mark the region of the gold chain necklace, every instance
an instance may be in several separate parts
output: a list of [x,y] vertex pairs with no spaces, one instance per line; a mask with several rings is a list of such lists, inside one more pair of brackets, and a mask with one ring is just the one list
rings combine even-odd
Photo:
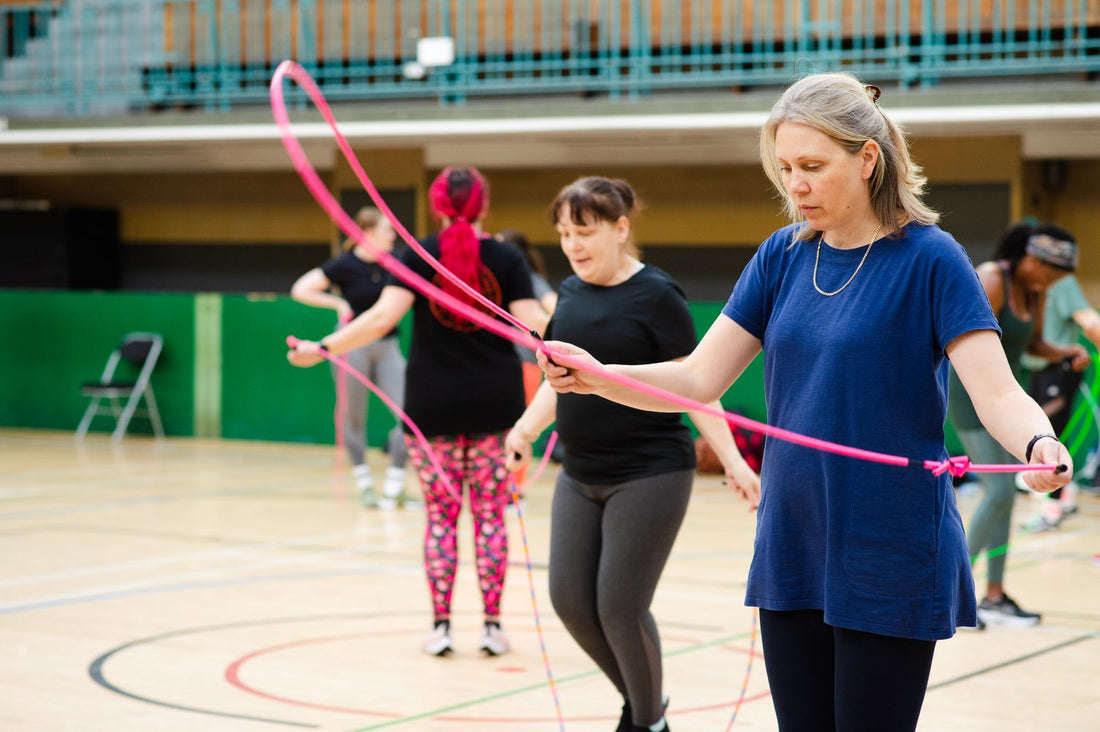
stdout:
[[881,222],[876,229],[859,264],[851,276],[841,287],[836,290],[831,292],[827,292],[821,289],[817,282],[817,275],[823,239],[823,235],[819,237],[813,273],[813,284],[816,291],[822,295],[829,297],[837,295],[842,291],[853,281],[865,262],[874,243],[877,239],[882,227]]

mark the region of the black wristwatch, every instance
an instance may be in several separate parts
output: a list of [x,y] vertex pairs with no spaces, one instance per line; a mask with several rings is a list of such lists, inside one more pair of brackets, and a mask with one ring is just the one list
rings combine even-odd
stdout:
[[1041,439],[1046,438],[1050,438],[1057,441],[1058,439],[1056,435],[1049,433],[1042,433],[1034,436],[1028,443],[1025,452],[1025,463],[1030,463],[1031,458],[1035,444]]

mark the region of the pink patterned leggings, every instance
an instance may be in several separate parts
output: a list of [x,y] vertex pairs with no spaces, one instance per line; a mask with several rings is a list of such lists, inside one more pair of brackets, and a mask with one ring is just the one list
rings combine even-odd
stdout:
[[507,534],[504,519],[504,507],[508,497],[509,474],[505,467],[504,433],[431,437],[428,441],[446,475],[446,481],[439,475],[422,446],[406,436],[410,463],[416,472],[423,488],[427,514],[424,549],[425,565],[432,600],[435,621],[448,620],[457,564],[457,524],[462,505],[462,495],[468,491],[475,532],[476,563],[486,618],[498,618],[507,562]]

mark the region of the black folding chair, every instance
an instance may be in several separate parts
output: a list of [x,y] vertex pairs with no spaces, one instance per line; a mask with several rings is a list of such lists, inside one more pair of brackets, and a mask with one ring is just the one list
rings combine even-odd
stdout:
[[[163,338],[159,334],[143,332],[132,332],[125,335],[119,345],[111,353],[99,381],[84,383],[81,388],[82,393],[91,400],[76,431],[76,436],[79,440],[85,436],[95,416],[101,414],[112,414],[116,421],[111,441],[120,441],[134,415],[148,418],[157,437],[165,437],[150,380],[163,347]],[[122,362],[127,363],[137,375],[131,380],[116,380],[116,371]],[[143,399],[145,406],[140,406]]]

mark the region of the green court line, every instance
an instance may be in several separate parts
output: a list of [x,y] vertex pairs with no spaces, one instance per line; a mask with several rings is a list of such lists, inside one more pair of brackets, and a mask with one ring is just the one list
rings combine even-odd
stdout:
[[[541,682],[523,687],[451,705],[426,712],[355,729],[349,732],[364,732],[398,726],[488,702],[517,695],[535,690],[546,688],[547,683]],[[704,650],[747,637],[749,633],[745,632],[690,646],[662,654],[663,659]],[[555,684],[559,686],[576,681],[600,675],[602,672],[597,669],[576,674],[555,680]]]

